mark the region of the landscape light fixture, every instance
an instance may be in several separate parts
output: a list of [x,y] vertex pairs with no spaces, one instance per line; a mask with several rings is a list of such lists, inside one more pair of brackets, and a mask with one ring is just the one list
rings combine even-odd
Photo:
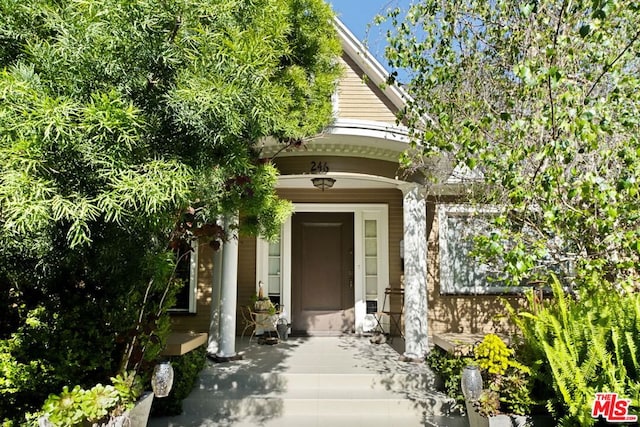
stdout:
[[467,401],[477,401],[482,391],[483,387],[483,383],[481,373],[477,366],[473,365],[469,365],[463,368],[461,379],[461,386],[462,392],[464,396]]
[[151,380],[152,388],[156,397],[167,397],[172,388],[174,377],[174,371],[169,361],[163,361],[155,366]]

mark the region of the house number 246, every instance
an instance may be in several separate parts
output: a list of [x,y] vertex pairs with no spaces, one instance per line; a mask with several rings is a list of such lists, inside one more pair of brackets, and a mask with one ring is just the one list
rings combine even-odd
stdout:
[[327,162],[317,161],[319,162],[313,161],[311,163],[310,173],[326,173],[330,171],[329,166]]

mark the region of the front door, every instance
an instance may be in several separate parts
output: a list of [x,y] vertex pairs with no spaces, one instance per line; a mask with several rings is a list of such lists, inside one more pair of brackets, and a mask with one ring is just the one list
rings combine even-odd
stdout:
[[295,333],[315,335],[335,335],[352,332],[354,328],[354,279],[353,275],[354,261],[353,253],[354,237],[354,213],[329,213],[310,212],[293,214],[292,242],[292,329]]

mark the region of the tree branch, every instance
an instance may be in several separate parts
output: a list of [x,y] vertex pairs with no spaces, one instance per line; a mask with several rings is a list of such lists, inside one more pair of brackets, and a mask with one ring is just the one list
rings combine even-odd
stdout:
[[587,93],[585,99],[589,98],[591,94],[600,81],[609,71],[614,64],[625,54],[638,39],[640,36],[640,29],[634,36],[627,44],[611,63],[605,65],[600,75],[596,79]]
[[[562,23],[565,10],[566,9],[567,1],[565,0],[562,4],[553,38],[553,52],[549,62],[550,66],[555,65],[556,55],[556,50],[558,42],[558,39]],[[551,82],[551,77],[550,73],[547,77],[547,83],[551,113],[551,118],[552,140],[554,140],[558,137],[557,132],[556,120],[555,113],[555,106]]]

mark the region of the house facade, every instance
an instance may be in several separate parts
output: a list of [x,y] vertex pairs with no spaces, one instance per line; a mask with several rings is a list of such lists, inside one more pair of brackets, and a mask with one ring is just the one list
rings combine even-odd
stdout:
[[[419,179],[403,176],[398,159],[408,147],[407,130],[396,123],[396,115],[405,105],[406,96],[400,88],[393,86],[379,87],[386,77],[385,71],[340,21],[335,21],[342,43],[344,72],[334,99],[335,122],[321,136],[305,143],[302,148],[282,151],[277,142],[265,141],[261,155],[272,160],[281,173],[277,187],[278,195],[293,202],[295,212],[282,227],[279,242],[268,242],[258,238],[240,237],[217,252],[207,245],[198,245],[184,271],[190,282],[172,319],[174,331],[209,332],[209,352],[232,356],[234,337],[243,331],[241,308],[249,305],[261,286],[265,295],[283,307],[294,333],[318,335],[367,332],[378,326],[373,313],[390,309],[403,313],[399,328],[383,316],[383,327],[393,334],[405,336],[406,357],[420,359],[428,352],[429,336],[439,332],[487,332],[502,328],[505,320],[494,317],[503,310],[494,293],[501,290],[489,288],[477,266],[465,262],[468,250],[463,231],[470,223],[469,211],[457,203],[458,183],[452,180],[439,188],[437,194],[429,193]],[[402,293],[385,294],[386,288],[403,289]]]

